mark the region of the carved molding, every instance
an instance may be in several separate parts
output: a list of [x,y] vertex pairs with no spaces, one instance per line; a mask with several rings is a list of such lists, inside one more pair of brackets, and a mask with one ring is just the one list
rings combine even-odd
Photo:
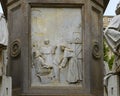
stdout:
[[100,47],[98,42],[94,42],[92,52],[93,57],[96,59],[100,59],[101,58],[101,54]]
[[16,39],[18,40],[16,40],[11,43],[10,52],[12,57],[16,57],[20,55],[21,51],[21,44],[20,40]]

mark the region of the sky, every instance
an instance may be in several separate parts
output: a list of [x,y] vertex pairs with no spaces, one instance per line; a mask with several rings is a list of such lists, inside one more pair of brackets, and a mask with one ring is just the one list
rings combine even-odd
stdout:
[[[115,11],[116,7],[117,4],[120,0],[110,0],[110,1],[104,14],[105,15],[115,15]],[[1,3],[0,6],[0,13],[3,13],[1,6]]]
[[0,13],[3,13],[1,6],[1,3],[0,6]]
[[105,15],[115,15],[115,10],[117,5],[120,0],[110,0],[110,1],[104,14]]

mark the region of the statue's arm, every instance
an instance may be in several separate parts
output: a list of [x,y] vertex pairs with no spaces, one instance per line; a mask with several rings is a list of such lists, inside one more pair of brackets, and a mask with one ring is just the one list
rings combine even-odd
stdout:
[[68,61],[68,58],[66,57],[64,57],[60,65],[62,69],[63,68],[66,66],[66,65]]

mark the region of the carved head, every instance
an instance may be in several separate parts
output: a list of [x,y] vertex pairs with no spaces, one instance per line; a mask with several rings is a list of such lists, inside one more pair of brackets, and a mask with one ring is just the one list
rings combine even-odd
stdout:
[[62,45],[60,46],[62,51],[64,51],[66,47],[65,45]]
[[50,41],[47,39],[45,39],[44,42],[45,45],[49,45]]
[[34,52],[33,53],[33,58],[42,57],[42,55],[38,50]]
[[117,16],[118,15],[120,14],[120,0],[119,3],[118,3],[115,11]]

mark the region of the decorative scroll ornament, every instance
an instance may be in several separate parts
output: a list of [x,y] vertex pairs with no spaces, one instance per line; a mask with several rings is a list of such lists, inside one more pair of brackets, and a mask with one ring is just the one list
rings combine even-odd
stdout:
[[18,40],[13,41],[11,44],[10,52],[12,57],[16,57],[19,56],[20,52],[21,54],[21,44],[20,40],[16,39]]
[[98,42],[94,42],[92,52],[93,57],[96,59],[100,59],[101,57],[100,47]]

